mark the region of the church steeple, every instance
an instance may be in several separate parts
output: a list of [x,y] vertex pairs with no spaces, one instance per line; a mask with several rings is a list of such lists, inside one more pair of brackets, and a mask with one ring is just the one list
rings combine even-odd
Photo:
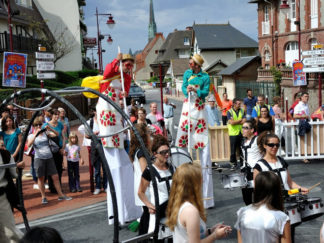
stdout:
[[148,34],[148,38],[149,42],[154,38],[157,31],[156,30],[156,25],[154,15],[153,2],[154,1],[150,0],[150,8],[149,23]]

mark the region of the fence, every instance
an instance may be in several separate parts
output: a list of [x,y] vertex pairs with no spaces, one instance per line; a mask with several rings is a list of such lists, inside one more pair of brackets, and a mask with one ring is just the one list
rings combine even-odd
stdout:
[[[324,121],[310,121],[311,131],[303,136],[298,136],[297,134],[298,122],[294,121],[290,121],[288,122],[283,122],[280,124],[276,124],[276,130],[282,131],[281,136],[285,138],[285,147],[279,149],[278,154],[286,160],[318,159],[324,159]],[[216,126],[209,126],[209,141],[211,161],[214,162],[224,162],[229,161],[230,157],[230,144],[229,139],[228,130],[227,126]],[[199,150],[194,150],[195,154],[194,158],[197,163],[199,160]]]

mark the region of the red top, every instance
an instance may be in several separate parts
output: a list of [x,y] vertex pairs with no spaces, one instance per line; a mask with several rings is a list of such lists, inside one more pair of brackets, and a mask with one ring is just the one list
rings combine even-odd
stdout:
[[[109,79],[115,76],[120,75],[119,62],[116,58],[112,62],[106,65],[103,76],[103,80]],[[124,72],[123,74],[124,80],[124,85],[125,91],[128,95],[130,87],[132,78],[131,77],[131,76]],[[102,92],[107,89],[107,88],[112,80],[108,81],[110,82],[107,82],[100,84],[100,92]]]

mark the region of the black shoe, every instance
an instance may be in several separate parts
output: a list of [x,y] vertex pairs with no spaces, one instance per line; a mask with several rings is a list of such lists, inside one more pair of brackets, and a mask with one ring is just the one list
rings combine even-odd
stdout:
[[230,169],[232,170],[236,170],[238,168],[238,164],[235,164],[235,163],[231,165]]
[[77,189],[78,192],[82,192],[82,189],[80,188]]
[[72,193],[76,193],[77,190],[76,189],[72,189],[71,191]]

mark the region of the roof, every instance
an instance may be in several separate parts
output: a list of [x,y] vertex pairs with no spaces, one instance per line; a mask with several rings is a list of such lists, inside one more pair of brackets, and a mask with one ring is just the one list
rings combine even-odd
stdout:
[[[185,49],[190,50],[191,48],[192,30],[175,30],[175,31],[169,34],[166,39],[164,43],[161,47],[157,58],[154,62],[154,63],[163,62],[170,62],[171,59],[178,59],[178,50],[182,49],[187,50]],[[189,45],[184,45],[184,39],[185,37],[189,39]]]
[[232,75],[250,63],[255,60],[259,59],[261,57],[257,56],[249,56],[247,57],[243,57],[239,59],[235,62],[226,68],[219,72],[219,75]]
[[171,59],[171,63],[172,71],[173,75],[176,76],[183,75],[184,73],[189,67],[188,62],[189,64],[189,58],[183,58],[179,59]]
[[219,49],[252,48],[258,48],[258,43],[254,40],[238,30],[229,24],[195,24],[193,27],[197,41],[198,46],[200,50],[209,49]]
[[164,37],[162,33],[156,33],[155,37],[149,42],[147,44],[143,50],[142,52],[138,53],[135,57],[136,68],[135,72],[139,71],[141,69],[145,66],[145,59],[148,54],[152,49],[155,45],[159,38],[163,38],[161,39],[164,40]]
[[227,67],[227,63],[226,65],[221,59],[217,59],[214,61],[209,65],[205,68],[204,67],[204,71],[208,72],[209,71],[213,68],[219,64],[225,67]]

